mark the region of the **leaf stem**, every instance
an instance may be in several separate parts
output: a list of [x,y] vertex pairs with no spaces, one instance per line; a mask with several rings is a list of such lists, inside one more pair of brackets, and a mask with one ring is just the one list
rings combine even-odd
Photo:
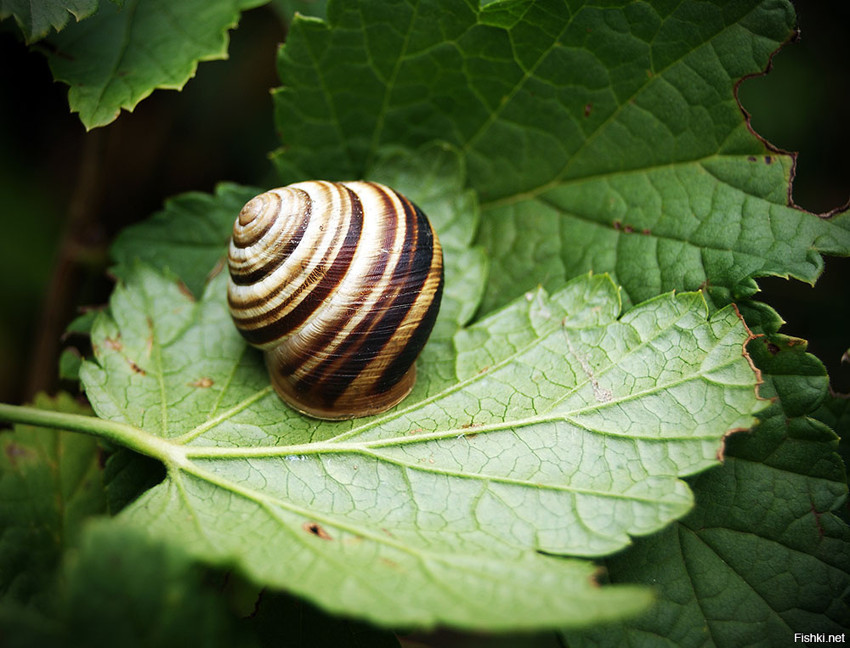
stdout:
[[150,434],[141,429],[131,425],[90,416],[45,410],[27,406],[19,406],[0,403],[0,421],[4,421],[83,433],[109,440],[143,454],[160,460],[169,465],[184,462],[182,452],[170,442]]

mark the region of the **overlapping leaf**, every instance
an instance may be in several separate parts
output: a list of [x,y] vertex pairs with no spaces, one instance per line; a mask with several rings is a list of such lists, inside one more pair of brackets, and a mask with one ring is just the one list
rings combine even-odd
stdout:
[[227,30],[236,26],[241,11],[263,4],[268,0],[186,0],[179,2],[156,0],[126,0],[120,8],[111,2],[101,2],[98,11],[85,21],[70,25],[49,40],[53,46],[49,61],[54,78],[70,85],[69,102],[72,112],[77,112],[87,129],[105,125],[116,119],[121,109],[130,111],[156,88],[179,89],[194,75],[198,62],[226,58],[228,41]]
[[[40,640],[50,646],[58,629],[54,616],[57,605],[57,577],[64,551],[76,544],[83,523],[87,517],[105,512],[105,503],[97,442],[93,437],[21,425],[13,431],[0,433],[0,624],[4,644],[23,645]],[[39,395],[35,403],[40,409],[88,415],[90,410],[76,402],[65,393],[54,399]],[[27,637],[26,643],[17,644],[18,637]]]
[[[765,377],[764,394],[778,399],[760,417],[763,421],[751,434],[735,435],[727,443],[724,467],[701,476],[694,483],[698,504],[692,514],[661,534],[638,541],[632,549],[606,561],[612,582],[651,583],[656,587],[660,598],[654,610],[627,624],[568,636],[571,646],[669,645],[674,646],[771,646],[793,643],[795,633],[841,634],[850,615],[844,597],[850,584],[850,529],[839,517],[847,498],[846,472],[836,451],[838,440],[834,432],[811,415],[826,396],[827,378],[822,364],[806,352],[805,342],[773,333],[751,342],[750,348]],[[835,412],[820,407],[821,418]]]
[[120,233],[111,247],[111,255],[120,267],[130,267],[135,258],[157,267],[173,272],[183,281],[190,292],[199,298],[210,275],[223,259],[236,215],[245,203],[261,191],[255,188],[223,183],[217,187],[214,195],[197,192],[182,194],[166,202],[164,209],[138,225],[127,228]]
[[490,3],[480,10],[473,2],[388,2],[330,3],[327,24],[313,19],[296,19],[278,64],[284,87],[276,94],[277,118],[286,149],[276,160],[284,178],[358,176],[369,172],[377,147],[385,143],[415,145],[440,138],[460,147],[467,159],[471,184],[481,195],[483,215],[479,240],[501,272],[491,274],[483,311],[502,305],[539,283],[554,291],[568,278],[590,271],[611,273],[633,302],[670,290],[710,287],[720,302],[755,289],[749,278],[770,273],[813,281],[823,266],[818,252],[850,254],[850,226],[846,215],[824,220],[787,206],[791,159],[772,152],[748,130],[733,91],[738,78],[764,70],[772,52],[791,36],[795,18],[790,3],[759,0],[726,2],[636,3],[607,7],[559,1]]
[[95,12],[98,6],[98,0],[0,0],[0,20],[13,16],[25,37],[26,43],[31,43],[40,39],[47,35],[52,29],[58,31],[64,28],[72,16],[79,21],[89,16]]
[[[73,543],[84,518],[102,512],[105,507],[96,441],[91,437],[20,425],[14,432],[0,435],[0,602],[28,604],[43,596],[47,584],[51,583],[64,548]],[[78,404],[65,393],[54,399],[41,396],[35,401],[38,408],[63,412],[89,413],[89,409]]]

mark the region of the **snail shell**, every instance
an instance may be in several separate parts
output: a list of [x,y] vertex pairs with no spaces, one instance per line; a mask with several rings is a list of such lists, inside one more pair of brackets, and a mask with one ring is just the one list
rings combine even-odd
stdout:
[[252,199],[243,208],[235,221],[228,257],[229,264],[228,301],[232,318],[246,341],[263,350],[271,380],[278,394],[298,411],[322,419],[343,419],[379,413],[400,402],[411,390],[415,381],[415,360],[426,343],[439,310],[443,281],[442,251],[438,240],[425,215],[408,199],[389,188],[377,183],[308,181],[274,189]]

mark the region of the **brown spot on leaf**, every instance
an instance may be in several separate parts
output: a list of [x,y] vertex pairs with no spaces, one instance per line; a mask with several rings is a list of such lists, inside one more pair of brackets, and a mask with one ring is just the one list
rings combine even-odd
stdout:
[[757,160],[758,159],[754,156],[748,156],[748,161],[752,162],[756,162]]
[[178,280],[177,284],[179,291],[191,301],[193,302],[196,301],[195,297],[193,294],[182,280]]
[[769,165],[770,164],[772,163],[773,159],[770,155],[768,155],[764,157],[764,159],[765,163]]
[[584,115],[585,117],[589,117],[592,111],[592,103],[587,103],[584,108]]
[[651,235],[651,231],[649,228],[645,228],[640,232],[644,235]]
[[478,371],[479,376],[480,375],[486,373],[490,368],[489,364],[488,366],[485,366]]
[[780,347],[774,343],[770,342],[767,343],[767,348],[768,352],[775,356],[776,355],[780,352]]
[[621,221],[617,220],[616,219],[613,223],[613,226],[615,230],[619,230],[622,229],[622,225]]
[[380,560],[382,563],[396,570],[400,570],[400,564],[395,561],[392,560],[385,557],[381,557]]
[[142,376],[146,375],[146,371],[137,364],[132,360],[128,358],[127,361],[132,371]]
[[123,350],[123,345],[118,338],[114,339],[106,337],[104,343],[106,348],[113,351],[119,352]]
[[321,539],[326,540],[332,540],[331,536],[324,529],[321,525],[315,522],[304,522],[303,529],[309,533]]
[[214,383],[213,379],[207,377],[203,377],[189,383],[190,386],[200,388],[207,388],[211,387]]
[[634,230],[633,226],[629,225],[627,225],[623,227],[625,233],[632,233],[635,231]]

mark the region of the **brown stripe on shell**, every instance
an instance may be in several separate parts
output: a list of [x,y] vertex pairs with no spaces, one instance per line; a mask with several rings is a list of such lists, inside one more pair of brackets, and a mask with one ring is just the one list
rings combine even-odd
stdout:
[[274,192],[267,192],[251,200],[242,208],[233,228],[232,242],[238,248],[246,248],[255,244],[265,236],[274,223],[274,219],[268,217],[263,227],[251,234],[247,228],[258,218],[267,212],[280,213],[282,198]]
[[414,308],[418,311],[425,307],[425,312],[418,319],[401,352],[395,354],[391,362],[387,365],[376,384],[375,391],[382,392],[390,390],[413,364],[427,342],[436,320],[441,302],[444,278],[441,249],[430,225],[422,212],[414,206],[423,228],[427,230],[432,237],[432,257],[429,262],[428,275],[419,296],[425,295],[425,299],[418,299]]
[[[337,232],[330,246],[326,249],[324,258],[309,275],[307,281],[297,287],[293,294],[272,310],[252,318],[234,318],[243,335],[251,344],[262,345],[281,338],[302,325],[324,302],[332,292],[338,288],[350,264],[361,235],[363,214],[359,199],[349,190],[352,210],[348,228],[342,246],[335,257],[331,258],[341,231]],[[305,296],[299,303],[290,308],[300,294]],[[278,294],[283,287],[279,287],[274,294]]]
[[[419,294],[428,276],[433,256],[433,240],[430,227],[424,217],[420,220],[417,215],[422,213],[405,200],[400,199],[405,215],[405,239],[403,245],[405,255],[394,268],[388,284],[391,290],[384,295],[385,305],[370,312],[348,336],[336,351],[335,355],[317,367],[309,374],[300,378],[297,387],[300,391],[313,391],[325,407],[330,409],[363,373],[366,368],[380,358],[396,335],[398,328],[411,309],[417,308]],[[373,369],[369,375],[364,376],[364,380],[375,383],[380,374]],[[385,204],[391,207],[393,203],[382,193]],[[413,356],[414,361],[422,347]],[[401,374],[409,368],[411,361]]]
[[[362,334],[363,326],[376,317],[377,313],[374,310],[361,314],[361,322],[343,337],[342,332],[346,330],[352,317],[350,313],[343,313],[339,318],[327,324],[323,333],[312,338],[309,355],[328,358],[312,368],[308,374],[300,375],[298,389],[303,392],[320,382],[325,375],[332,374],[336,365],[340,365],[340,358],[352,360],[353,351],[352,346]],[[387,252],[378,256],[364,276],[370,278],[378,285],[386,281],[391,282],[396,266],[389,266],[390,275],[385,277],[390,254]],[[388,221],[384,225],[380,246],[384,250],[390,250],[397,235],[397,227],[394,221]],[[368,303],[374,289],[371,284],[363,282],[358,297],[355,302],[359,304]],[[308,358],[293,358],[293,363],[281,368],[282,371],[294,373],[298,366],[307,362]],[[405,239],[401,248],[406,250],[409,245]],[[340,380],[348,382],[340,371]],[[404,230],[409,237],[409,226]]]
[[[235,284],[244,286],[258,283],[271,274],[286,261],[300,243],[309,224],[312,210],[312,199],[304,192],[293,192],[300,200],[301,211],[298,213],[293,235],[282,241],[287,232],[287,228],[280,228],[280,235],[273,241],[262,241],[268,235],[274,223],[274,219],[269,217],[264,227],[255,235],[245,231],[244,227],[238,228],[239,221],[234,225],[233,244],[237,247],[250,248],[261,243],[266,251],[270,245],[274,248],[272,253],[262,257],[262,263],[254,266],[250,271],[231,265],[230,276]],[[274,210],[273,214],[280,214],[283,204],[282,198],[273,192],[267,192],[264,196],[271,196],[270,203],[264,203],[262,208]]]
[[[266,357],[273,383],[280,396],[298,410],[321,418],[338,419],[377,413],[397,403],[411,390],[415,376],[414,363],[434,325],[442,292],[443,270],[441,248],[426,217],[415,205],[389,188],[372,183],[300,183],[288,189],[309,188],[311,192],[331,189],[348,194],[347,205],[354,217],[345,230],[345,240],[334,260],[328,256],[336,247],[336,242],[322,248],[323,259],[297,288],[280,286],[250,298],[230,298],[232,313],[245,338],[257,346],[266,345]],[[256,314],[262,302],[279,296],[284,289],[292,292],[267,311]],[[377,246],[375,253],[354,254],[356,245]],[[349,306],[339,303],[342,296],[353,298]],[[251,315],[246,316],[246,303],[253,302]],[[252,328],[267,320],[271,323],[261,328]],[[296,247],[289,242],[283,243],[290,251]],[[368,205],[360,199],[369,196]],[[305,224],[298,237],[305,235]]]

